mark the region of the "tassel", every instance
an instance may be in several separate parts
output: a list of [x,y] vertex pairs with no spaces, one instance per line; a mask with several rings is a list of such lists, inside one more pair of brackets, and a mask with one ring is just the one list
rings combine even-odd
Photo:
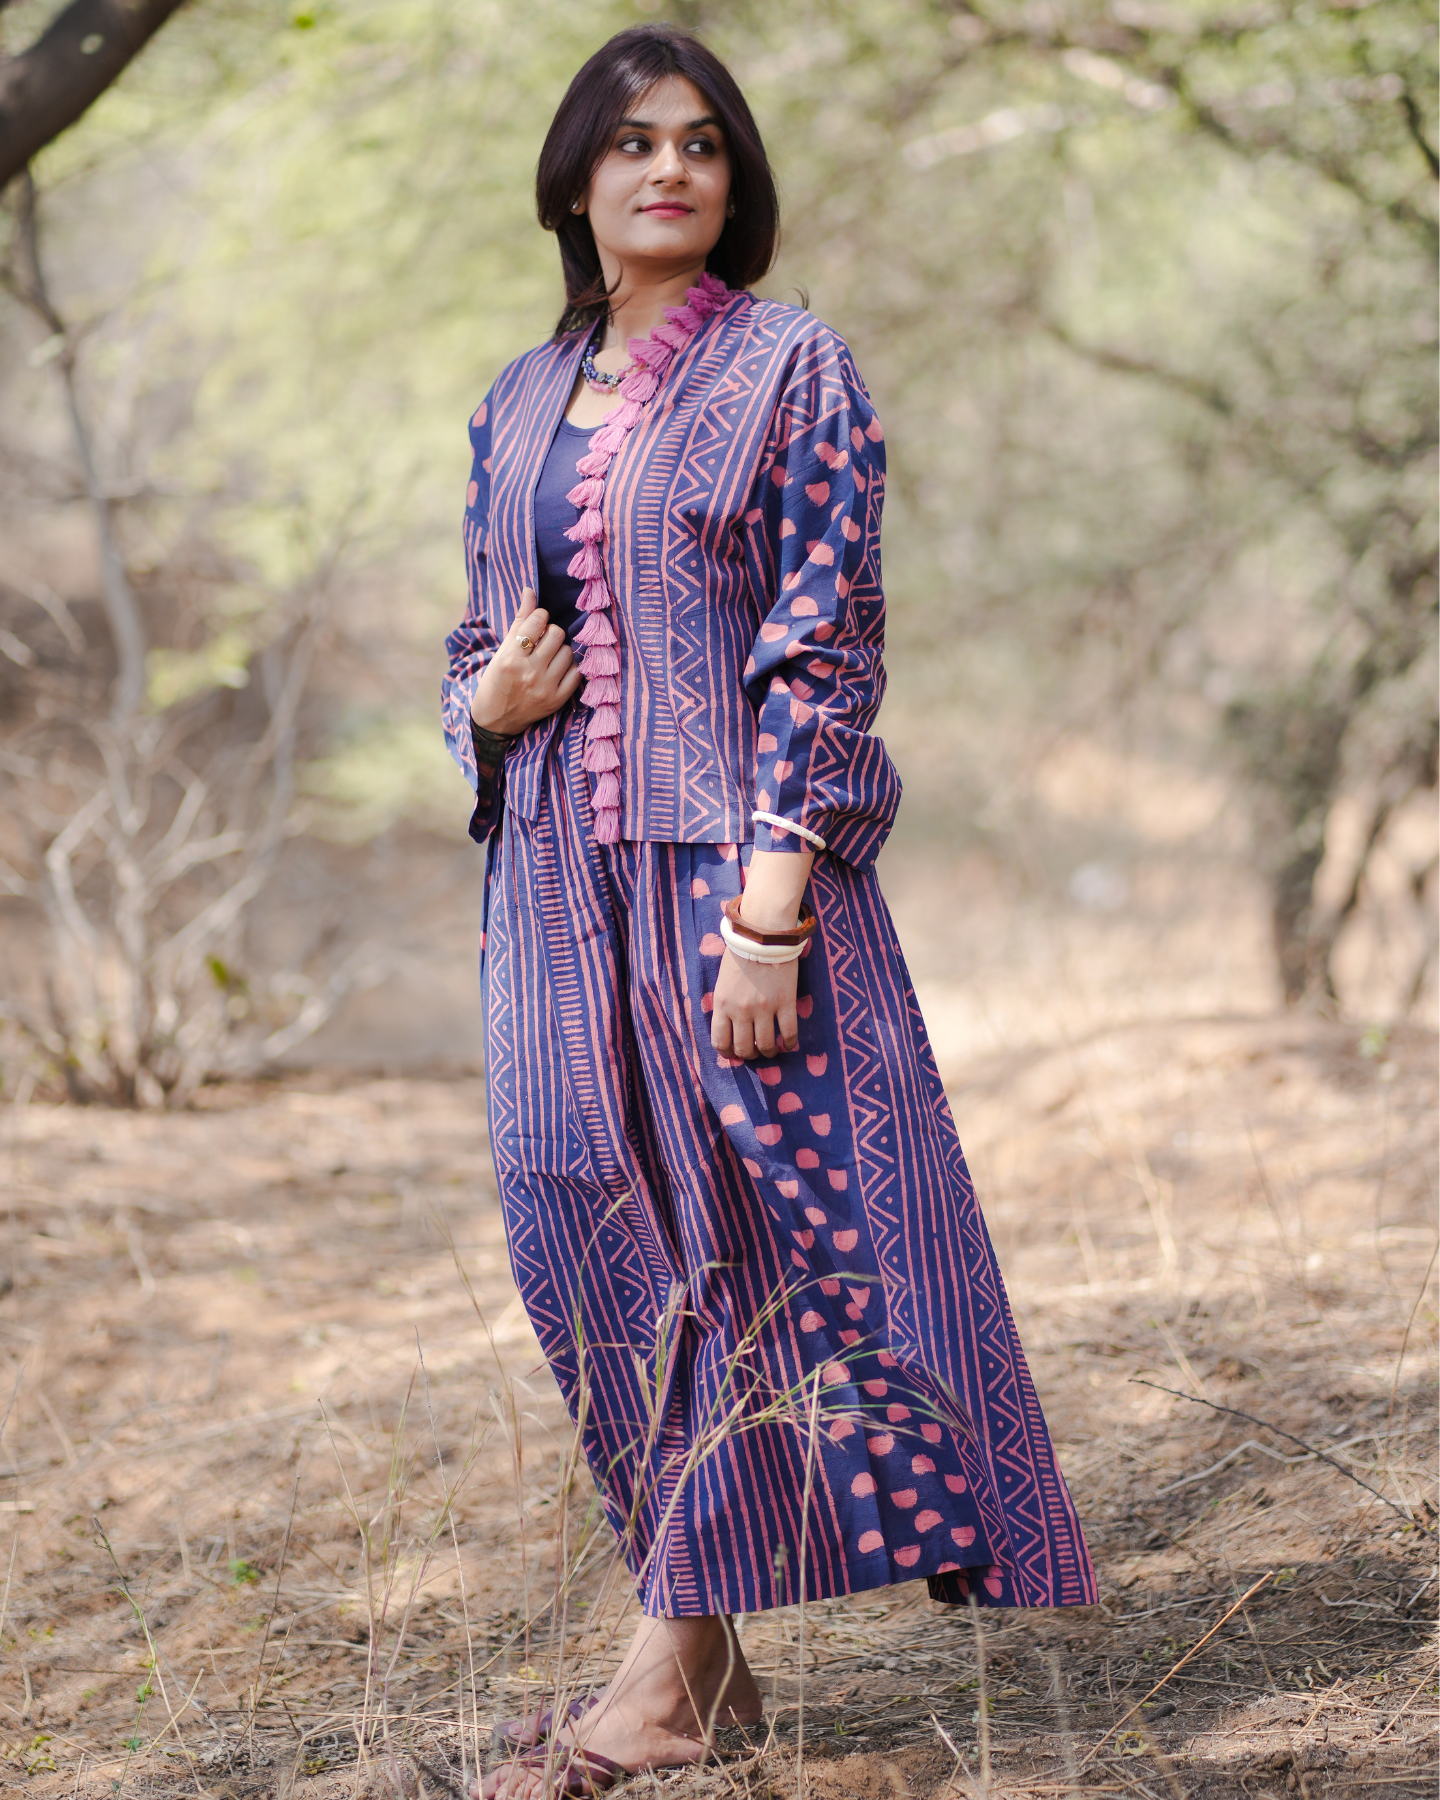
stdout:
[[613,739],[592,739],[587,738],[582,755],[582,765],[587,772],[599,773],[619,769],[620,759]]
[[671,323],[667,322],[656,327],[653,335],[676,352],[683,351],[689,341],[689,334]]
[[576,467],[577,473],[588,478],[604,479],[613,456],[607,453],[597,453],[593,449],[578,461]]
[[577,580],[586,581],[602,578],[604,573],[604,563],[599,551],[594,545],[587,545],[571,559],[566,571]]
[[588,729],[589,735],[596,738],[613,738],[621,735],[621,720],[617,706],[607,704],[599,707],[593,712]]
[[620,799],[620,786],[616,775],[611,771],[602,772],[595,784],[593,796],[593,803],[597,811],[618,811]]
[[586,677],[586,685],[580,696],[582,704],[592,708],[605,704],[618,704],[620,697],[619,682],[613,674],[591,678],[587,663],[583,671]]
[[625,399],[633,401],[642,407],[651,400],[658,387],[658,379],[654,373],[648,370],[636,372],[628,377],[620,384],[619,392]]
[[566,497],[569,502],[582,509],[599,506],[603,498],[605,481],[597,476],[587,479],[568,492]]
[[604,425],[596,432],[591,441],[596,452],[604,452],[613,457],[623,445],[627,434],[623,429],[610,425]]
[[610,604],[610,596],[608,586],[603,580],[595,579],[583,583],[577,602],[580,609],[584,611],[607,610]]
[[617,843],[620,837],[619,809],[604,809],[596,812],[594,836],[598,843],[607,845]]
[[642,411],[641,406],[632,399],[622,395],[622,404],[609,415],[608,426],[610,430],[623,430],[628,433],[639,420]]
[[703,316],[688,304],[675,308],[666,308],[667,321],[689,337],[693,335],[703,322]]
[[589,613],[583,626],[575,635],[574,642],[586,646],[596,645],[613,646],[617,641],[613,625],[603,610],[597,610]]
[[614,676],[619,674],[619,656],[612,647],[598,645],[589,650],[584,660],[584,672],[587,678],[598,676]]
[[583,511],[575,524],[566,530],[564,535],[573,542],[594,544],[601,541],[605,534],[605,526],[603,516],[597,507]]

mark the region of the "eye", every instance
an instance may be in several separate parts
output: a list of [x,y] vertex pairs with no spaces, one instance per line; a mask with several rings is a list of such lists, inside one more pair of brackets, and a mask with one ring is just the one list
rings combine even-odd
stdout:
[[686,146],[687,152],[703,155],[710,155],[716,153],[718,147],[714,141],[704,137],[695,137]]
[[647,152],[650,148],[649,140],[642,135],[633,133],[619,139],[616,147],[623,152]]

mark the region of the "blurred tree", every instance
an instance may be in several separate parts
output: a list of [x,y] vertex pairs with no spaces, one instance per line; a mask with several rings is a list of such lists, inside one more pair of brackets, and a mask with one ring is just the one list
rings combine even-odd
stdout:
[[[788,19],[789,54],[746,51],[747,29],[725,8],[722,34],[741,57],[767,123],[789,147],[787,267],[806,269],[817,308],[855,338],[891,421],[894,521],[887,533],[892,584],[911,604],[897,610],[897,645],[929,648],[912,673],[936,696],[973,695],[1028,640],[1024,683],[1047,712],[1077,718],[1126,698],[1152,707],[1179,672],[1203,693],[1254,794],[1254,856],[1271,883],[1276,957],[1286,997],[1333,990],[1330,958],[1388,818],[1411,791],[1435,785],[1435,23],[1420,4],[1078,4],[825,6]],[[1341,793],[1364,793],[1370,822],[1339,909],[1319,917],[1313,885]],[[1182,633],[1199,654],[1169,654]]]
[[[750,94],[783,180],[787,238],[770,292],[797,289],[853,343],[888,426],[892,692],[906,704],[881,722],[909,757],[907,814],[956,834],[1005,816],[1035,741],[1130,715],[1203,760],[1230,756],[1254,795],[1254,859],[1273,887],[1277,961],[1288,994],[1328,987],[1334,939],[1356,908],[1368,856],[1409,791],[1434,780],[1434,31],[1419,5],[1032,0],[977,8],[930,0],[696,0],[682,11],[734,65]],[[0,523],[11,549],[1,572],[8,892],[50,912],[55,995],[88,969],[90,996],[58,1000],[34,1027],[83,1087],[154,1098],[285,1048],[369,965],[363,921],[284,965],[247,925],[254,900],[304,833],[367,839],[401,819],[456,822],[462,809],[432,721],[437,645],[459,602],[455,509],[465,469],[464,418],[503,362],[546,331],[559,299],[553,245],[534,227],[529,186],[541,136],[567,79],[594,44],[650,7],[543,0],[519,15],[496,0],[354,0],[278,13],[251,0],[214,0],[179,16],[140,63],[42,157],[47,321],[13,184],[7,266],[28,310],[1,311]],[[104,507],[144,633],[144,678],[119,764],[106,740],[123,687],[121,661],[74,637],[106,576],[72,577],[63,605],[43,579],[40,521],[70,522],[80,506]],[[1338,798],[1363,797],[1369,821],[1335,909],[1317,917],[1313,883]],[[93,487],[36,396],[55,376],[94,422]]]

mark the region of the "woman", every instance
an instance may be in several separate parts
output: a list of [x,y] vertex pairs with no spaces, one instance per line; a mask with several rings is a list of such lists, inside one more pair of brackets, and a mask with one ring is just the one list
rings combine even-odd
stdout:
[[873,863],[898,807],[899,780],[871,725],[883,692],[879,531],[884,472],[881,426],[844,343],[807,313],[744,291],[771,265],[778,225],[774,184],[748,107],[724,65],[684,33],[649,26],[617,36],[580,70],[555,117],[538,165],[539,219],[559,237],[568,301],[554,337],[507,368],[475,415],[466,529],[471,603],[449,646],[446,734],[478,797],[470,833],[488,844],[483,955],[490,1131],[515,1276],[636,1581],[644,1617],[617,1676],[591,1706],[527,1722],[519,1752],[487,1779],[486,1795],[598,1794],[629,1771],[693,1761],[713,1725],[756,1721],[761,1702],[729,1615],[925,1577],[933,1598],[1020,1607],[1090,1604],[1095,1588],[1082,1534],[1053,1455]]

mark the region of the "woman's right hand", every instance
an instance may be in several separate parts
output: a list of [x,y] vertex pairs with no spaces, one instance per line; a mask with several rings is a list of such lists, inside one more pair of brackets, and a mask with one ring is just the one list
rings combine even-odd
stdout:
[[[584,679],[561,627],[550,623],[547,611],[539,606],[535,592],[527,587],[522,592],[519,616],[488,663],[478,683],[472,704],[472,716],[477,726],[500,735],[514,736],[560,709],[577,693]],[[527,651],[523,638],[534,647]]]

